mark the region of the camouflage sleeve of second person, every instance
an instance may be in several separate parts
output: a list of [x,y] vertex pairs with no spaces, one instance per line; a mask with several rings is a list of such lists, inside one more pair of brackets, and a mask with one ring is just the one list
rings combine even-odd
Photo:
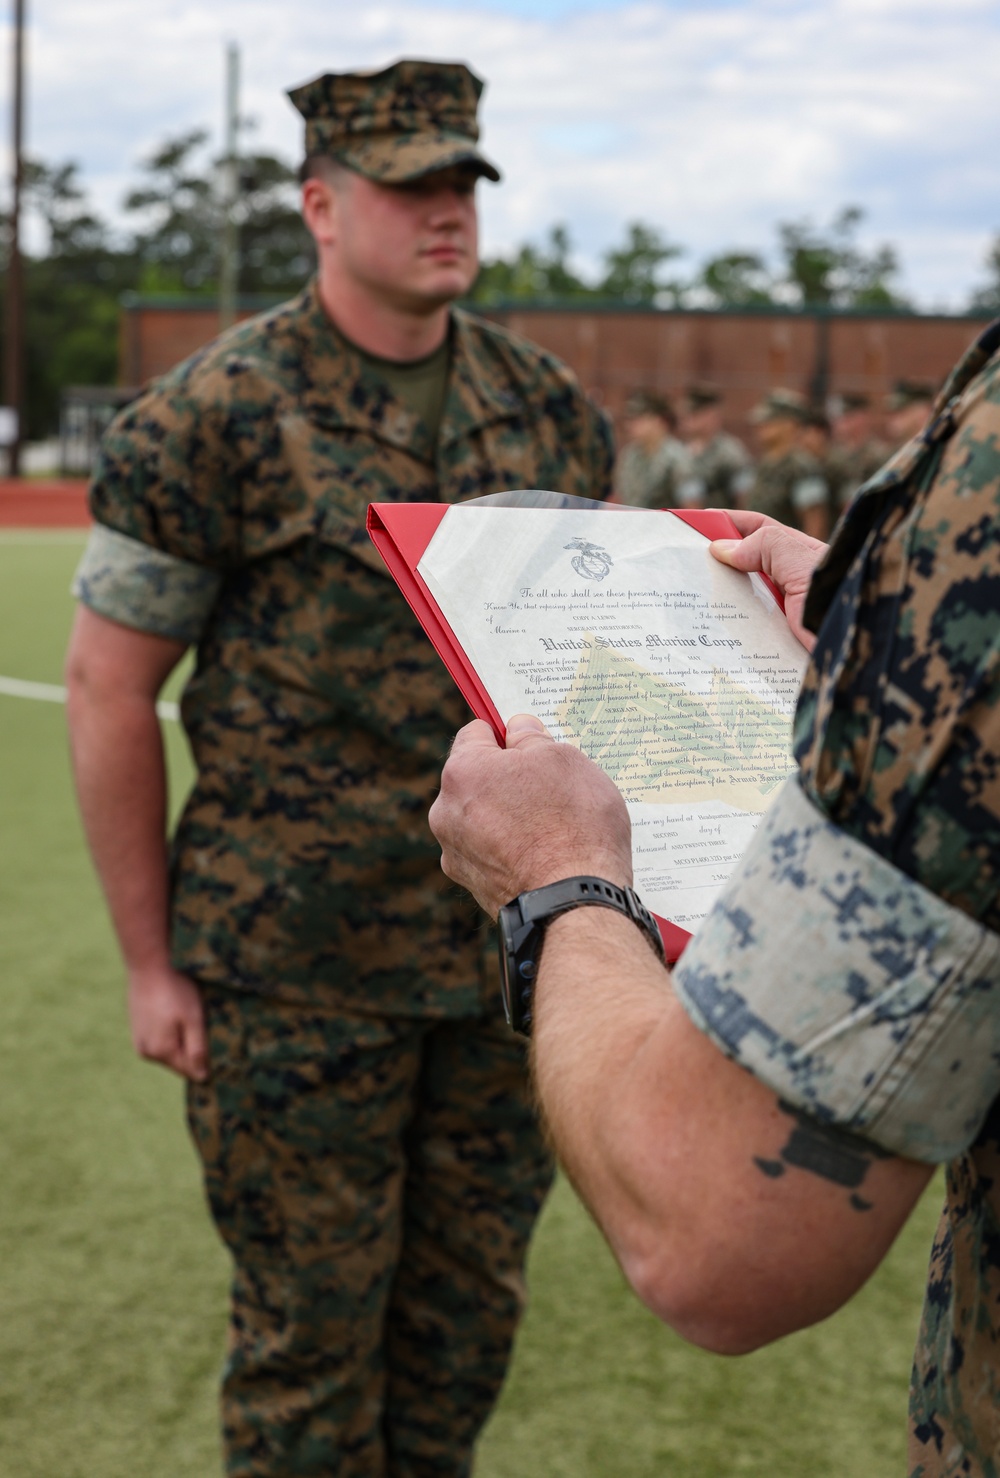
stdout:
[[948,408],[944,433],[916,448],[907,476],[878,479],[856,501],[837,535],[858,550],[827,609],[799,705],[795,739],[799,773],[780,793],[732,880],[675,972],[678,993],[697,1025],[784,1098],[822,1120],[867,1136],[895,1153],[931,1162],[950,1159],[971,1143],[1000,1088],[1000,373],[996,357]]

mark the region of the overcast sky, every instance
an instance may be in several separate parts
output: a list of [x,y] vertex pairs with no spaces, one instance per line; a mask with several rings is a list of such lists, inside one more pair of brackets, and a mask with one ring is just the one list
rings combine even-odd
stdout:
[[[406,54],[466,61],[488,81],[482,112],[484,149],[505,171],[502,186],[482,186],[485,255],[496,254],[567,223],[581,270],[590,271],[633,219],[649,222],[687,249],[681,272],[713,252],[734,248],[773,252],[776,221],[809,218],[825,224],[840,206],[856,203],[866,211],[863,240],[896,244],[904,267],[901,285],[923,308],[960,308],[984,275],[983,258],[1000,225],[1000,9],[994,0],[622,0],[325,0],[28,0],[26,151],[51,163],[75,160],[99,210],[113,216],[140,160],[166,137],[203,124],[222,145],[224,48],[231,39],[241,47],[243,111],[257,121],[252,143],[298,162],[301,128],[283,90],[323,71],[379,66]],[[9,116],[9,32],[0,89],[1,123]]]

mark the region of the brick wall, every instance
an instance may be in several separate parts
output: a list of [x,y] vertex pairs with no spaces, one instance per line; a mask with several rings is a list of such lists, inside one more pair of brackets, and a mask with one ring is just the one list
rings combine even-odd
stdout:
[[[552,350],[572,366],[590,393],[616,418],[629,391],[641,387],[676,396],[690,380],[712,380],[725,390],[727,419],[734,430],[744,433],[746,412],[767,389],[781,385],[807,393],[864,390],[878,397],[898,378],[941,379],[987,319],[935,316],[842,314],[828,317],[778,311],[742,312],[698,312],[530,307],[489,310],[488,317]],[[203,305],[138,300],[122,308],[120,382],[137,385],[162,372],[211,339],[218,331],[218,311]],[[238,316],[243,319],[263,306],[246,304]]]

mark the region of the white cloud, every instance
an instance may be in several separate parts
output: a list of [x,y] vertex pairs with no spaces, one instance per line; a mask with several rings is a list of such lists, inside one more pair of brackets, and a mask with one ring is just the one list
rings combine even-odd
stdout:
[[152,0],[40,0],[32,8],[28,55],[28,150],[48,160],[76,159],[102,210],[115,210],[140,158],[165,137],[203,123],[221,136],[224,45],[233,38],[242,46],[244,110],[257,118],[256,142],[294,159],[301,131],[282,90],[322,71],[376,65],[406,53],[468,60],[489,82],[483,111],[486,149],[505,168],[505,185],[484,193],[484,250],[505,250],[566,220],[583,260],[594,261],[633,218],[647,220],[689,248],[688,262],[730,246],[772,247],[775,221],[809,216],[825,222],[845,202],[865,206],[870,241],[892,240],[901,251],[909,289],[927,303],[960,305],[981,274],[982,253],[1000,222],[1000,160],[993,145],[1000,123],[1000,20],[987,0],[766,0],[709,0],[692,7],[661,0],[599,5],[550,17],[545,3],[532,14],[503,13],[503,0],[461,7],[407,0],[321,8],[302,0],[217,0],[211,7]]

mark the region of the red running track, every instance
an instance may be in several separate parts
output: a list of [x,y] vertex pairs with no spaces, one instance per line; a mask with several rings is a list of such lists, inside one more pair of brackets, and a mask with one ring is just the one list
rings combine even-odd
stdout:
[[19,528],[87,528],[91,521],[87,506],[87,482],[83,480],[52,480],[0,479],[0,527]]

